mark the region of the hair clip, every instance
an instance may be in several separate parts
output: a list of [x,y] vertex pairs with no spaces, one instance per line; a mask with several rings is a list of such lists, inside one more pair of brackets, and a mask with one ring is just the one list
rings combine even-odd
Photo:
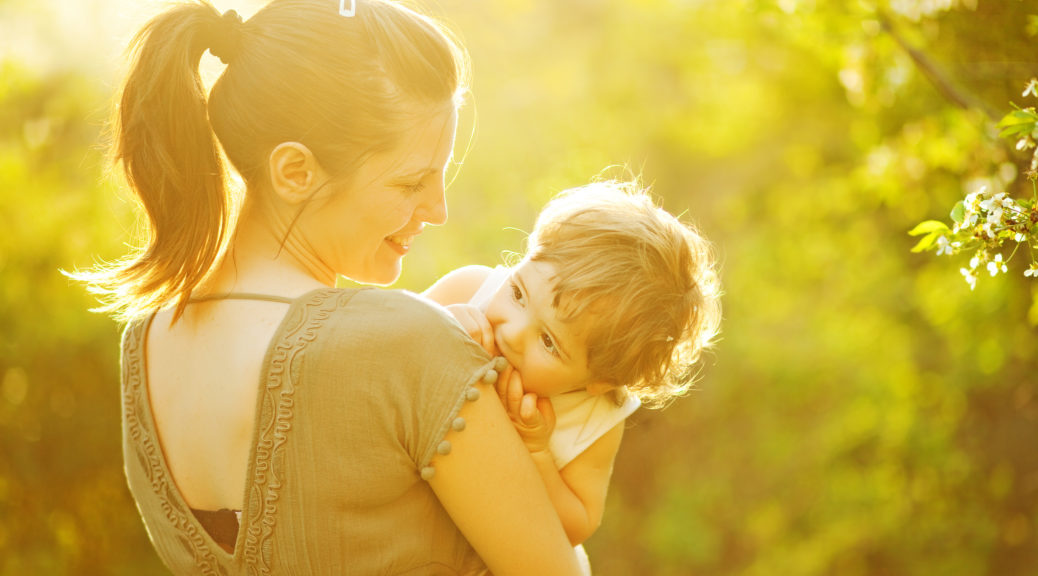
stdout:
[[351,17],[355,16],[356,10],[356,0],[349,0],[347,8],[347,0],[340,0],[340,5],[339,12],[341,16],[347,17]]

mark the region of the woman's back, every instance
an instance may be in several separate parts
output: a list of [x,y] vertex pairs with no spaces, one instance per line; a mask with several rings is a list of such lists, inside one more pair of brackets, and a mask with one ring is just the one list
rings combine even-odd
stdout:
[[[351,291],[328,289],[311,292],[288,306],[257,370],[254,409],[234,409],[226,427],[203,424],[203,430],[248,437],[243,463],[219,461],[221,446],[237,447],[238,440],[215,438],[196,455],[206,432],[166,435],[160,443],[155,424],[165,418],[188,427],[194,419],[220,413],[220,406],[172,400],[177,409],[149,410],[160,402],[161,388],[177,384],[171,377],[149,391],[152,359],[162,358],[176,348],[149,350],[158,325],[155,320],[130,324],[124,338],[124,414],[126,462],[130,486],[161,557],[175,573],[358,573],[479,573],[483,565],[418,471],[429,466],[473,388],[495,364],[444,313],[405,293],[369,290]],[[190,509],[198,506],[191,498],[213,498],[213,507],[242,504],[241,529],[231,555],[222,550],[196,521]],[[185,384],[235,387],[246,383],[241,377],[225,384],[202,375],[202,382]],[[208,461],[221,468],[208,482],[203,468],[190,460]],[[229,486],[245,486],[242,499],[223,500]],[[169,438],[181,442],[186,451],[177,459]],[[273,310],[287,306],[255,303],[256,311]],[[250,302],[225,302],[220,307],[252,307]],[[219,350],[196,353],[218,360]],[[444,363],[446,369],[426,370],[432,362]],[[173,373],[191,375],[199,372],[175,368]],[[237,466],[242,469],[237,478],[229,478]],[[229,365],[239,361],[231,352]],[[242,419],[253,421],[242,430]]]
[[152,414],[164,454],[177,488],[191,508],[202,510],[242,510],[244,481],[255,419],[255,408],[262,364],[269,344],[288,307],[285,303],[248,299],[233,299],[192,303],[177,324],[170,325],[171,310],[157,314],[148,329],[145,351],[148,390]]

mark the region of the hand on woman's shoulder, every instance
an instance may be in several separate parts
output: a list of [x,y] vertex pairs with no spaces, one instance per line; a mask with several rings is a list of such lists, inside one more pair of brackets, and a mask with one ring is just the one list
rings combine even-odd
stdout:
[[489,358],[479,345],[472,340],[445,308],[417,294],[403,290],[366,289],[358,291],[340,313],[334,327],[337,336],[349,342],[351,346],[364,346],[372,351],[399,357],[405,355],[413,358],[417,355],[431,360],[443,362],[452,357],[475,355],[483,360]]

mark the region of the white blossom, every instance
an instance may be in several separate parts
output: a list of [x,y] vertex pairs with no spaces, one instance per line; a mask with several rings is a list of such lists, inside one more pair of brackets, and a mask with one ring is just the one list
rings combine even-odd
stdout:
[[977,190],[968,194],[965,198],[965,204],[967,208],[972,208],[978,203],[978,199],[984,196],[986,190],[986,186],[982,186]]
[[1038,78],[1032,78],[1026,87],[1024,92],[1022,93],[1022,97],[1026,97],[1029,95],[1033,95],[1038,97]]
[[945,254],[951,255],[953,252],[952,247],[952,243],[948,240],[946,236],[942,235],[937,238],[936,242],[937,248],[937,255],[939,256]]
[[1024,273],[1024,277],[1031,277],[1038,278],[1038,264],[1032,262],[1029,267]]
[[964,277],[965,281],[969,284],[971,291],[975,288],[977,278],[972,271],[966,268],[960,268],[960,272]]
[[991,261],[987,263],[987,270],[991,276],[995,276],[1000,271],[1004,273],[1007,272],[1007,267],[1003,260],[1002,254],[996,254],[995,258]]
[[996,205],[993,210],[989,210],[986,223],[990,225],[996,226],[1002,223],[1003,210],[1001,206]]

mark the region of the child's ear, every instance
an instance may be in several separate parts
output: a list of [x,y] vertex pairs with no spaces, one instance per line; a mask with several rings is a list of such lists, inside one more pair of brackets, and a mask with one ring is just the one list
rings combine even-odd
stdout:
[[601,395],[610,392],[616,388],[614,384],[601,380],[595,380],[588,384],[586,388],[587,393],[591,395]]

